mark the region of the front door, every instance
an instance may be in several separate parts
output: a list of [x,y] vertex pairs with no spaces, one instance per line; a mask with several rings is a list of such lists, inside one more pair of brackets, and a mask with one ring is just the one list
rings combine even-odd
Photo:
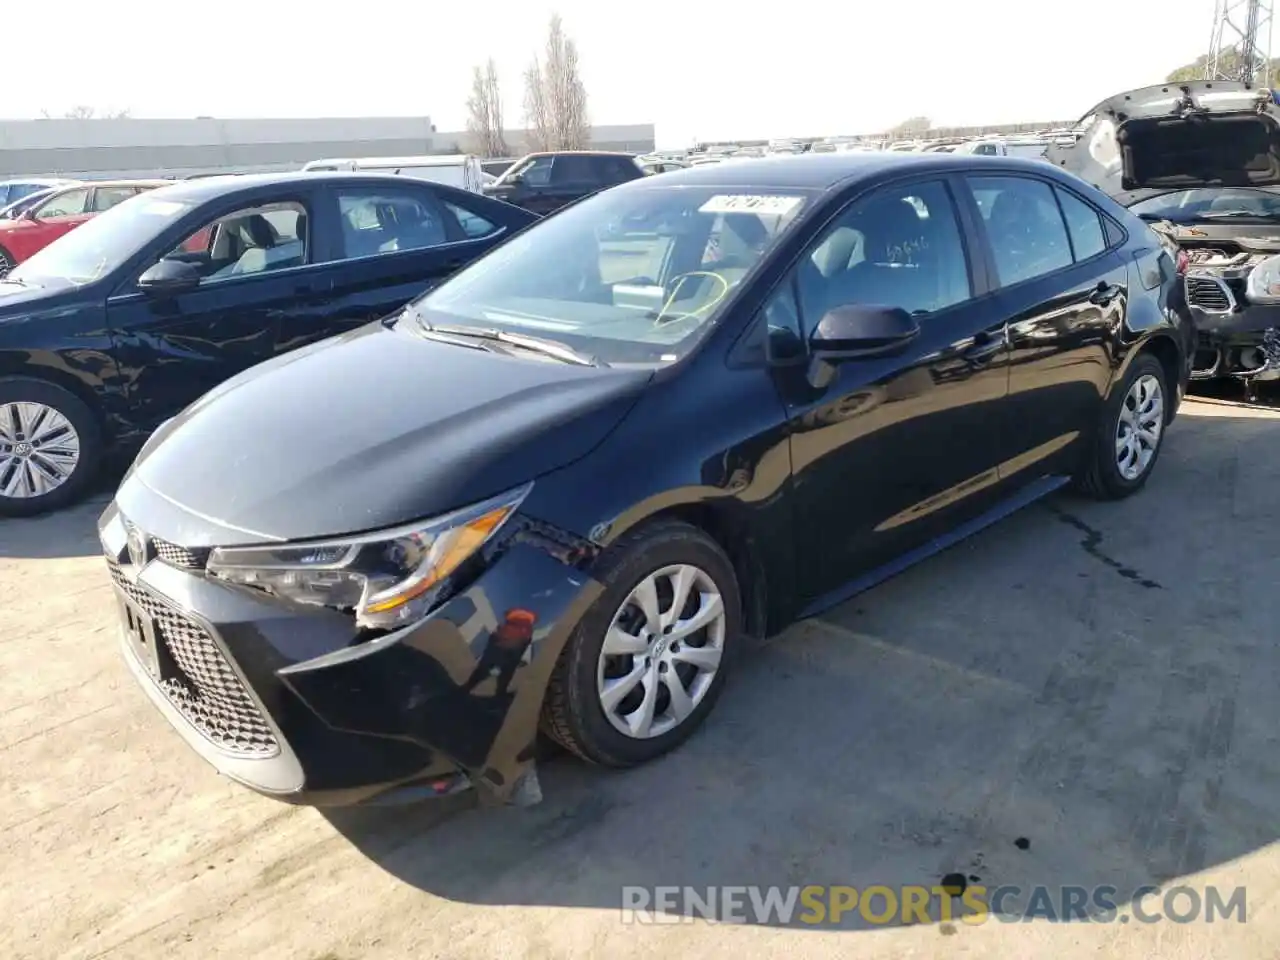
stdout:
[[15,263],[20,263],[83,223],[91,216],[89,187],[76,187],[59,192],[34,207],[25,215],[12,222],[7,228],[3,243]]
[[1032,176],[966,177],[986,236],[1003,313],[1009,318],[1011,427],[1022,448],[1004,470],[1008,480],[1027,483],[1044,475],[1073,473],[1092,438],[1113,370],[1109,348],[1114,330],[1122,328],[1128,296],[1128,266],[1115,250],[1120,237],[1095,207],[1071,191]]
[[223,381],[274,355],[283,318],[313,309],[322,311],[330,274],[325,264],[314,264],[309,242],[307,197],[301,196],[235,209],[201,224],[165,257],[196,263],[203,276],[197,288],[175,293],[145,293],[131,285],[108,299],[108,317],[134,423],[144,431],[154,427]]
[[922,334],[897,355],[839,363],[827,369],[829,381],[800,366],[777,371],[792,427],[791,449],[795,488],[797,547],[806,601],[817,600],[988,509],[1000,499],[999,464],[1010,454],[1007,351],[1003,316],[980,271],[972,267],[953,184],[940,179],[883,187],[853,203],[800,262],[795,275],[795,291],[805,330],[811,332],[826,310],[853,303],[903,307],[917,316]]

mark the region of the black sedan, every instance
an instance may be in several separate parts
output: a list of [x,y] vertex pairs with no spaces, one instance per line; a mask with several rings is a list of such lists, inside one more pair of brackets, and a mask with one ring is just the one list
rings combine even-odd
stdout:
[[104,457],[116,450],[131,455],[154,428],[225,379],[274,356],[395,312],[412,298],[536,219],[517,207],[452,188],[402,177],[340,174],[290,174],[214,178],[178,183],[119,205],[66,234],[0,279],[0,515],[33,514],[64,506],[88,489]]
[[1187,333],[1169,302],[1174,264],[1148,227],[1095,189],[1040,162],[939,155],[840,155],[756,160],[647,177],[597,195],[525,231],[384,323],[370,325],[263,365],[220,386],[159,430],[141,452],[99,525],[119,601],[123,655],[139,681],[191,746],[219,770],[259,791],[296,802],[337,803],[451,792],[470,783],[509,800],[529,780],[539,728],[586,760],[619,768],[656,758],[688,737],[712,710],[744,634],[769,634],[869,586],[1069,482],[1100,498],[1125,498],[1148,482],[1188,377]]

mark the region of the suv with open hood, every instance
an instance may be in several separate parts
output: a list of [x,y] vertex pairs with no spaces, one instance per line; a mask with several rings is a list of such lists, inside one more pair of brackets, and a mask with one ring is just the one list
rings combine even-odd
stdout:
[[1199,331],[1193,379],[1234,378],[1242,381],[1251,400],[1260,381],[1280,379],[1280,109],[1271,91],[1242,82],[1198,81],[1149,87],[1116,95],[1090,109],[1077,127],[1081,134],[1074,143],[1052,145],[1045,158],[1109,193],[1174,246],[1186,304]]

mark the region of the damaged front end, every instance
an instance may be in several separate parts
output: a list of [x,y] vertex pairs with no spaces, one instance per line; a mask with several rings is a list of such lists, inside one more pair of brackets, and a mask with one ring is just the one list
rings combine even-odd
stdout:
[[1092,107],[1078,125],[1080,136],[1072,143],[1053,145],[1045,158],[1090,183],[1143,219],[1175,258],[1181,282],[1179,292],[1198,334],[1191,378],[1202,381],[1227,377],[1242,382],[1251,400],[1259,383],[1280,378],[1280,109],[1271,90],[1233,81],[1193,81],[1154,86],[1120,93]]
[[1255,398],[1258,383],[1280,379],[1280,238],[1207,238],[1203,231],[1159,223],[1155,230],[1172,238],[1178,246],[1177,263],[1182,280],[1185,300],[1197,330],[1197,345],[1190,377],[1200,381],[1229,378],[1243,382],[1248,397]]

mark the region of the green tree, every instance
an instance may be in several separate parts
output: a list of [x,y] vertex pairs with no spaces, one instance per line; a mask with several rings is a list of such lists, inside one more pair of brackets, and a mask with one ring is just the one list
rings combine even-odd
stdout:
[[[1166,82],[1175,83],[1204,79],[1208,68],[1210,58],[1207,54],[1202,55],[1192,62],[1176,69],[1167,76]],[[1220,66],[1226,73],[1234,73],[1240,63],[1240,54],[1235,48],[1221,50],[1220,57]],[[1274,88],[1280,86],[1280,58],[1271,59],[1267,85]]]

